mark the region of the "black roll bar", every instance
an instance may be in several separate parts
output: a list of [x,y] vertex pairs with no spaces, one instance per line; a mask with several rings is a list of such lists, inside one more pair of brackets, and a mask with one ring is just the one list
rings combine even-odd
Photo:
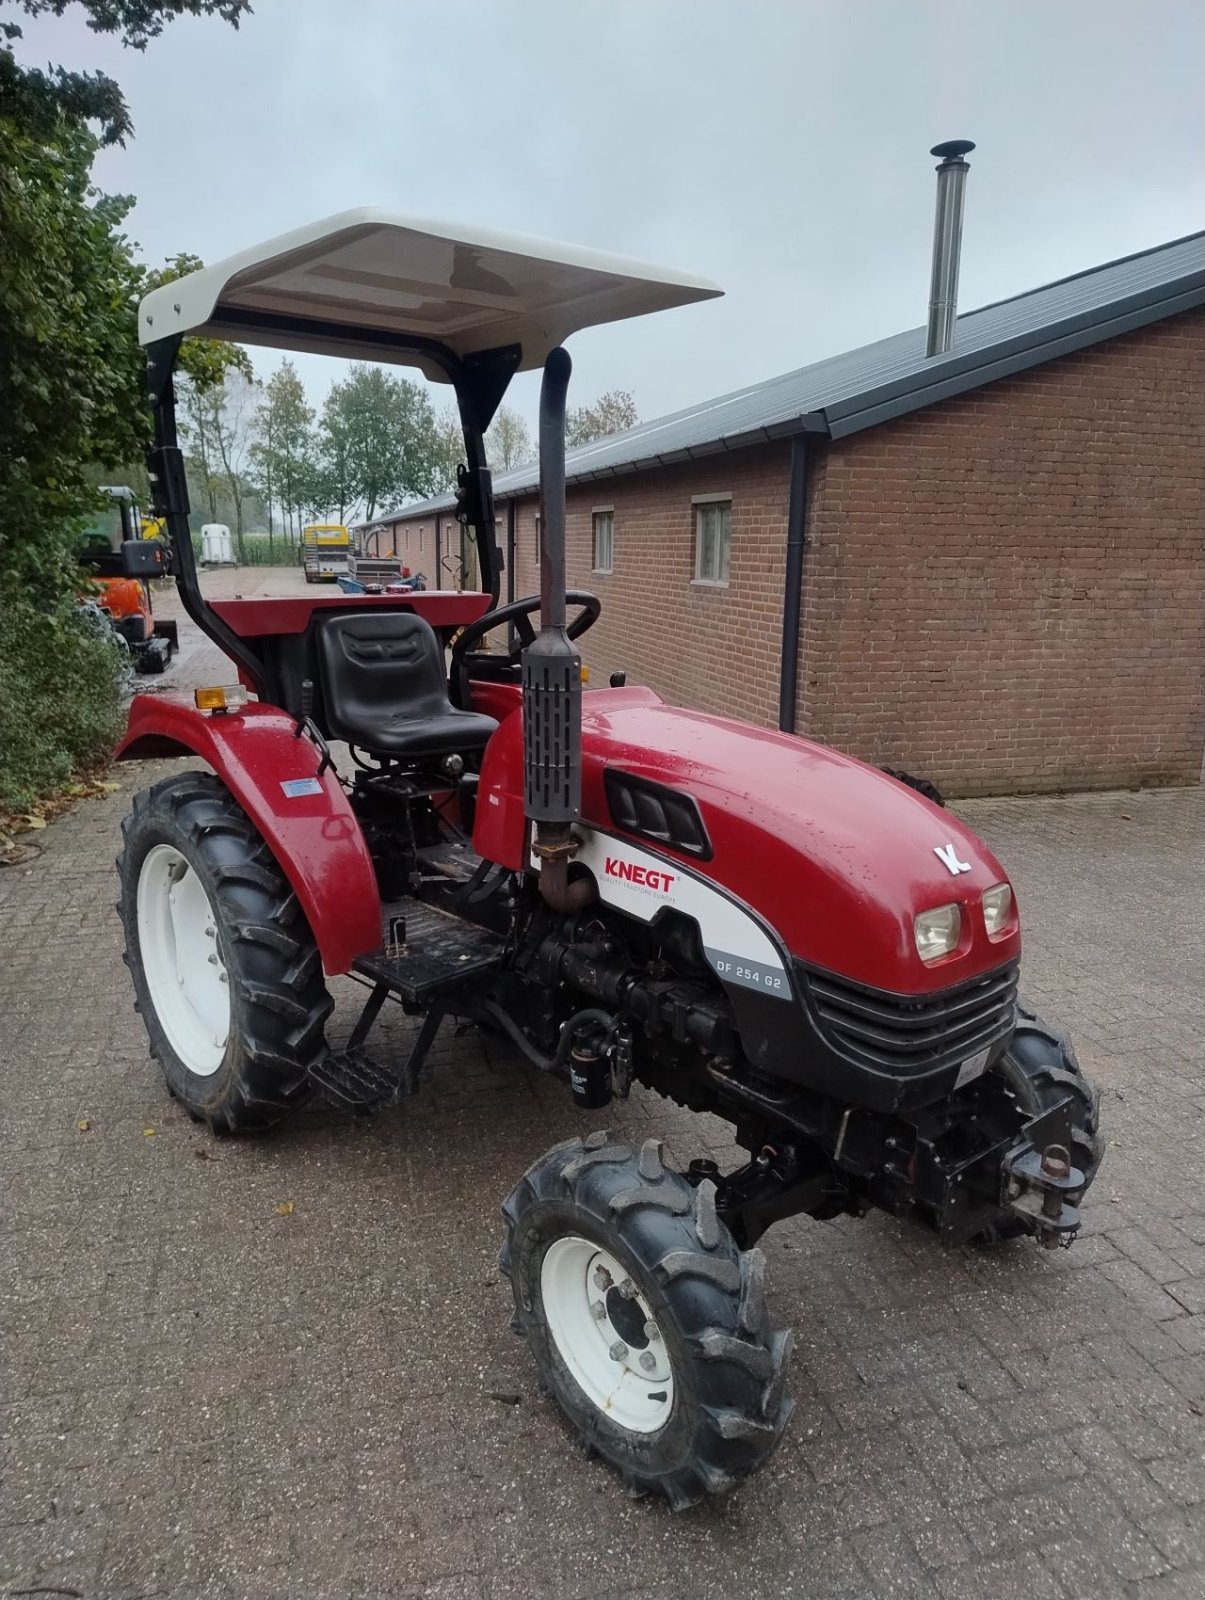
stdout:
[[[486,460],[484,435],[520,362],[522,350],[517,345],[488,350],[462,358],[438,341],[381,332],[366,333],[342,324],[227,308],[222,311],[223,332],[236,339],[239,329],[301,339],[303,345],[319,338],[345,346],[363,344],[366,355],[380,359],[383,348],[401,357],[420,355],[439,367],[454,385],[467,460],[458,477],[458,515],[476,531],[483,590],[490,596],[490,610],[498,607],[503,561],[498,544],[491,475]],[[263,662],[221,618],[201,593],[188,523],[190,509],[184,460],[178,441],[173,374],[182,336],[173,334],[146,346],[148,395],[153,417],[153,443],[147,457],[154,513],[163,518],[170,543],[177,586],[186,612],[210,639],[233,660],[263,698],[266,688]]]

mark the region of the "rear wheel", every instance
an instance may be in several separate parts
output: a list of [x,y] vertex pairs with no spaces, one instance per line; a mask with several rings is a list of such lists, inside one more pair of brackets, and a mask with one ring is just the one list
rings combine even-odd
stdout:
[[792,1336],[771,1326],[763,1298],[764,1259],[758,1250],[742,1252],[716,1214],[714,1185],[706,1181],[695,1187],[662,1163],[660,1141],[648,1140],[639,1153],[601,1133],[554,1148],[529,1170],[502,1209],[508,1226],[499,1266],[511,1278],[516,1310],[513,1326],[528,1339],[544,1383],[588,1449],[618,1468],[630,1493],[660,1492],[676,1511],[732,1487],[762,1466],[782,1436],[793,1406],[783,1392]]
[[118,863],[126,954],[153,1055],[160,1061],[170,1090],[192,1114],[219,1132],[257,1131],[273,1125],[308,1096],[308,1067],[325,1053],[324,1022],[331,1008],[314,939],[296,898],[261,836],[217,777],[192,772],[166,780],[135,796],[132,810],[123,823],[123,847]]

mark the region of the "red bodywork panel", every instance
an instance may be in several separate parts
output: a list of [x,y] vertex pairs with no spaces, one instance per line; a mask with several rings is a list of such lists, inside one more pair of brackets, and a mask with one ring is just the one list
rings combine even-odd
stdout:
[[[214,769],[261,833],[297,895],[318,944],[326,973],[346,972],[356,957],[381,947],[380,902],[375,873],[361,828],[332,770],[317,778],[320,756],[310,739],[295,736],[293,719],[275,707],[253,703],[239,711],[217,716],[200,712],[189,701],[170,695],[136,695],[131,702],[127,731],[116,751],[117,760],[196,755]],[[289,797],[281,784],[296,780],[317,780],[319,791]]]
[[[612,829],[602,778],[609,766],[687,793],[697,801],[713,847],[713,859],[705,862],[649,842],[643,844],[728,890],[761,916],[794,956],[814,966],[896,993],[924,993],[943,989],[998,967],[1019,955],[1020,937],[1015,913],[1001,938],[988,940],[979,901],[984,889],[1008,879],[994,856],[956,817],[879,771],[809,740],[666,704],[649,689],[588,690],[583,697],[583,821]],[[509,685],[474,685],[474,705],[501,722],[485,753],[474,834],[477,852],[516,870],[526,866],[522,727],[518,691]],[[953,903],[961,907],[963,930],[960,948],[933,964],[922,963],[916,951],[913,922],[918,912]],[[935,852],[948,844],[971,870],[952,874]]]
[[349,595],[342,593],[308,596],[223,600],[211,601],[212,609],[238,636],[244,638],[303,633],[315,611],[383,608],[391,611],[410,612],[423,617],[436,631],[457,629],[477,620],[490,606],[490,596],[478,591],[433,591],[411,591],[407,594]]

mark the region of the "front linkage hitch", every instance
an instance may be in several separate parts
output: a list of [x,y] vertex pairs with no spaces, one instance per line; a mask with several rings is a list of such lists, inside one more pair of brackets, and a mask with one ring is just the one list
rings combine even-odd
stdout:
[[1051,1143],[1040,1150],[1027,1141],[1005,1157],[1003,1164],[1003,1201],[1018,1218],[1025,1222],[1045,1249],[1070,1246],[1081,1225],[1080,1204],[1086,1185],[1086,1175],[1072,1164],[1066,1145]]

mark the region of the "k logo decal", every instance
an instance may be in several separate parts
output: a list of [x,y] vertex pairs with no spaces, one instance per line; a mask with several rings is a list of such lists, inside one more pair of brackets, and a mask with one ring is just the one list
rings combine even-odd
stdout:
[[971,871],[971,864],[960,860],[955,847],[952,843],[948,843],[934,848],[935,854],[952,875],[956,876],[962,873]]

